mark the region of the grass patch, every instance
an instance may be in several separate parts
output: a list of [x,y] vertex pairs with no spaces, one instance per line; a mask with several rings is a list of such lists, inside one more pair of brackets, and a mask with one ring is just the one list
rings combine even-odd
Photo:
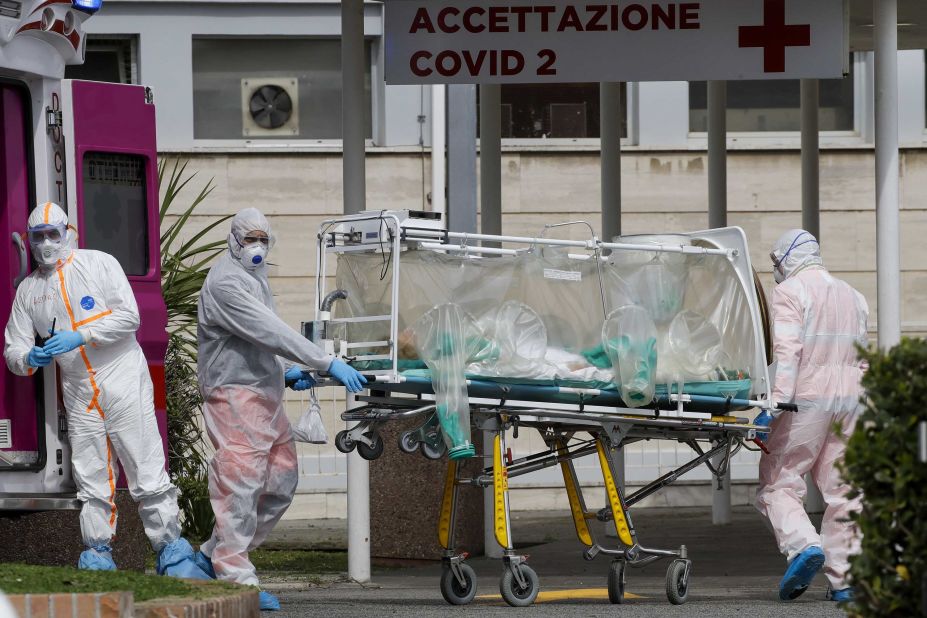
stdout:
[[0,588],[8,594],[95,593],[129,591],[134,592],[134,601],[139,602],[169,597],[206,598],[223,595],[243,589],[225,582],[205,582],[201,585],[193,585],[175,578],[141,574],[133,571],[93,571],[81,570],[71,567],[48,567],[9,563],[0,565]]
[[327,552],[303,550],[269,550],[257,549],[249,553],[250,559],[259,572],[311,574],[326,574],[347,572],[347,552]]

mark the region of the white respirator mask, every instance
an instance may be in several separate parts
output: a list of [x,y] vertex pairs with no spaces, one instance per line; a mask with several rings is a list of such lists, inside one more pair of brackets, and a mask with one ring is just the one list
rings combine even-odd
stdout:
[[67,230],[66,226],[57,226],[43,225],[28,231],[30,246],[33,255],[37,263],[41,266],[54,266],[58,261],[66,258],[69,250],[68,245]]
[[247,269],[254,270],[264,265],[267,253],[267,247],[259,243],[241,247],[240,252],[239,259],[242,265]]

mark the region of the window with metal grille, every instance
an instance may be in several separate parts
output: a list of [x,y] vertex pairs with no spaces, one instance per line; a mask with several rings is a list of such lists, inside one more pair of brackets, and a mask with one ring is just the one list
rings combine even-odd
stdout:
[[19,19],[21,15],[22,2],[17,0],[0,0],[0,17],[4,17],[16,19]]

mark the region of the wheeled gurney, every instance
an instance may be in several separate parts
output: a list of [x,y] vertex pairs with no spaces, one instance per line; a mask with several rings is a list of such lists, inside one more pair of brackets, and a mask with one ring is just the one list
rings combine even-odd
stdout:
[[[400,449],[437,459],[449,454],[439,528],[445,566],[440,590],[450,604],[469,604],[476,592],[476,576],[453,541],[457,494],[461,486],[493,487],[495,539],[505,552],[500,591],[509,605],[531,605],[539,590],[537,575],[514,550],[508,503],[508,478],[560,465],[576,531],[588,560],[600,554],[613,558],[608,577],[610,601],[623,602],[626,567],[640,567],[664,557],[674,558],[667,572],[667,597],[677,605],[686,601],[691,563],[684,546],[670,551],[640,545],[628,508],[704,463],[718,479],[723,478],[735,452],[756,442],[751,409],[770,406],[762,318],[743,232],[736,227],[669,237],[637,237],[606,244],[593,237],[586,240],[453,234],[443,231],[431,213],[395,211],[366,213],[325,222],[320,229],[316,320],[304,325],[306,336],[349,360],[369,378],[369,392],[356,398],[362,405],[341,415],[355,426],[336,435],[336,448],[376,460],[385,447],[378,430],[385,423],[417,416],[421,426],[400,436]],[[626,496],[614,462],[622,447],[644,440],[672,440],[689,446],[692,460]],[[608,504],[600,511],[588,511],[573,465],[575,458],[596,456],[601,466]],[[472,428],[492,435],[492,456],[477,475],[464,476],[459,461],[475,454],[469,437]],[[524,429],[538,430],[546,448],[514,460],[505,443]],[[595,538],[589,520],[613,521],[621,547],[608,549]],[[326,294],[328,257],[338,256],[336,291]]]

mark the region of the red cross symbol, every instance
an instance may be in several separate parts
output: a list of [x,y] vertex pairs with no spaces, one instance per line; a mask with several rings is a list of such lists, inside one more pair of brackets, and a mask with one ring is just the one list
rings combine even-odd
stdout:
[[760,26],[740,26],[739,31],[739,47],[744,48],[762,47],[764,51],[764,73],[780,73],[785,71],[785,52],[787,47],[805,47],[810,46],[811,36],[811,25],[785,25],[785,0],[764,0],[764,24]]

